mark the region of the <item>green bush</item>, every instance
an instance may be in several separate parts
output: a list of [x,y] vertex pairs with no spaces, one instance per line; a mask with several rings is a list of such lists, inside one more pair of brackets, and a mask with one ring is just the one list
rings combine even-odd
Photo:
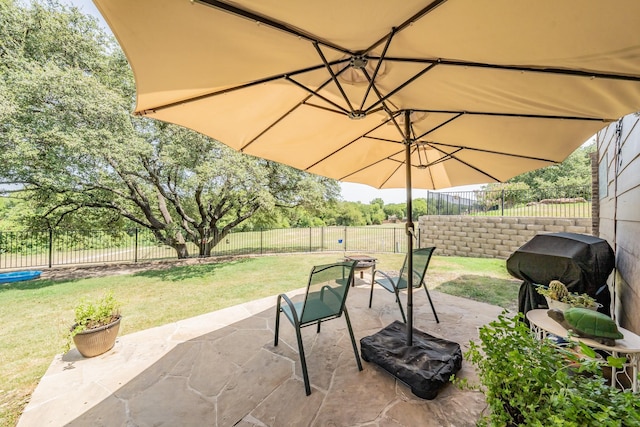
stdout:
[[[495,321],[480,328],[480,343],[471,342],[465,356],[476,368],[482,385],[473,385],[465,380],[455,380],[460,386],[483,391],[491,412],[479,421],[478,425],[505,426],[523,425],[528,426],[640,426],[640,398],[630,391],[623,391],[608,385],[601,375],[603,365],[620,367],[623,360],[610,357],[607,362],[600,362],[595,358],[579,358],[575,353],[558,347],[548,340],[540,341],[533,335],[520,314],[510,319],[505,312]],[[582,352],[593,357],[596,352],[584,345],[580,345]]]
[[95,301],[89,301],[83,298],[74,309],[75,314],[74,323],[67,334],[67,338],[65,348],[65,352],[69,350],[73,336],[83,331],[96,328],[107,325],[117,320],[120,315],[119,309],[121,304],[115,298],[112,292],[107,292],[103,297]]

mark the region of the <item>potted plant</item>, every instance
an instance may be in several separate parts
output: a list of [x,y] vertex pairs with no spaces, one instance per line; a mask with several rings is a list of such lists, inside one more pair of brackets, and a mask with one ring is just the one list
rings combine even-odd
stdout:
[[480,343],[471,341],[464,357],[473,364],[481,384],[473,384],[467,379],[454,379],[458,386],[483,392],[490,410],[477,424],[483,426],[542,426],[553,425],[602,427],[607,426],[640,426],[640,399],[630,390],[623,390],[610,386],[602,375],[602,369],[607,366],[621,368],[625,358],[608,357],[606,361],[597,357],[594,350],[580,342],[580,354],[557,346],[550,340],[539,340],[524,322],[524,317],[520,312],[512,318],[505,311],[497,320],[479,328]]
[[83,299],[75,308],[75,321],[68,333],[67,350],[70,348],[71,339],[80,353],[85,357],[93,357],[104,353],[109,350],[114,346],[119,329],[121,319],[120,308],[120,304],[110,291],[101,298],[95,301],[90,301]]
[[537,288],[537,292],[545,297],[549,308],[557,308],[564,311],[565,310],[572,307],[577,307],[588,308],[596,311],[601,305],[592,297],[586,294],[578,294],[569,292],[564,284],[558,280],[552,280],[547,288],[538,284]]

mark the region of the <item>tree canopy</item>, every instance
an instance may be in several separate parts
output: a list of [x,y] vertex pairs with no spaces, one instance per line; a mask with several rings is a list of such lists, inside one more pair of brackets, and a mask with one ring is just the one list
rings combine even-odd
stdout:
[[126,59],[115,41],[101,29],[93,18],[82,14],[76,9],[53,2],[24,5],[16,0],[0,0],[0,71],[0,183],[5,192],[16,191],[32,207],[22,219],[32,225],[51,226],[122,226],[124,219],[151,230],[160,241],[175,248],[179,257],[189,256],[187,242],[195,243],[204,256],[235,227],[255,216],[268,224],[270,216],[282,217],[278,211],[287,208],[310,209],[336,200],[340,189],[335,181],[308,174],[276,163],[240,154],[212,139],[181,127],[130,115],[134,100],[134,81]]

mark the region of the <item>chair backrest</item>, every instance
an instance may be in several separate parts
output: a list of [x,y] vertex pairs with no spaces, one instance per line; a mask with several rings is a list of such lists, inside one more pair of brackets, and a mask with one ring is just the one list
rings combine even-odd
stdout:
[[[433,252],[436,248],[434,247],[415,249],[413,252],[413,287],[420,287],[423,281]],[[407,261],[408,261],[406,256],[398,280],[398,289],[406,289],[407,287],[408,274]]]
[[340,317],[342,313],[350,286],[353,280],[354,270],[357,261],[349,262],[339,262],[331,264],[314,266],[311,271],[305,299],[300,318],[300,324],[302,325],[324,319]]

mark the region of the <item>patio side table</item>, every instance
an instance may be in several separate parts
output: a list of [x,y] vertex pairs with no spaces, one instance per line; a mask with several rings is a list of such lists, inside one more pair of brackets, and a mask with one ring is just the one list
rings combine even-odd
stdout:
[[640,368],[640,336],[630,331],[620,327],[618,328],[625,338],[616,340],[616,346],[608,346],[600,343],[592,339],[578,337],[574,335],[568,338],[568,331],[561,325],[547,315],[547,309],[535,309],[527,312],[526,316],[530,323],[530,327],[536,335],[538,339],[544,339],[550,333],[562,338],[581,342],[594,349],[600,350],[614,357],[626,357],[627,361],[623,369],[611,367],[611,386],[618,386],[624,389],[630,389],[635,393],[639,391],[638,376]]

